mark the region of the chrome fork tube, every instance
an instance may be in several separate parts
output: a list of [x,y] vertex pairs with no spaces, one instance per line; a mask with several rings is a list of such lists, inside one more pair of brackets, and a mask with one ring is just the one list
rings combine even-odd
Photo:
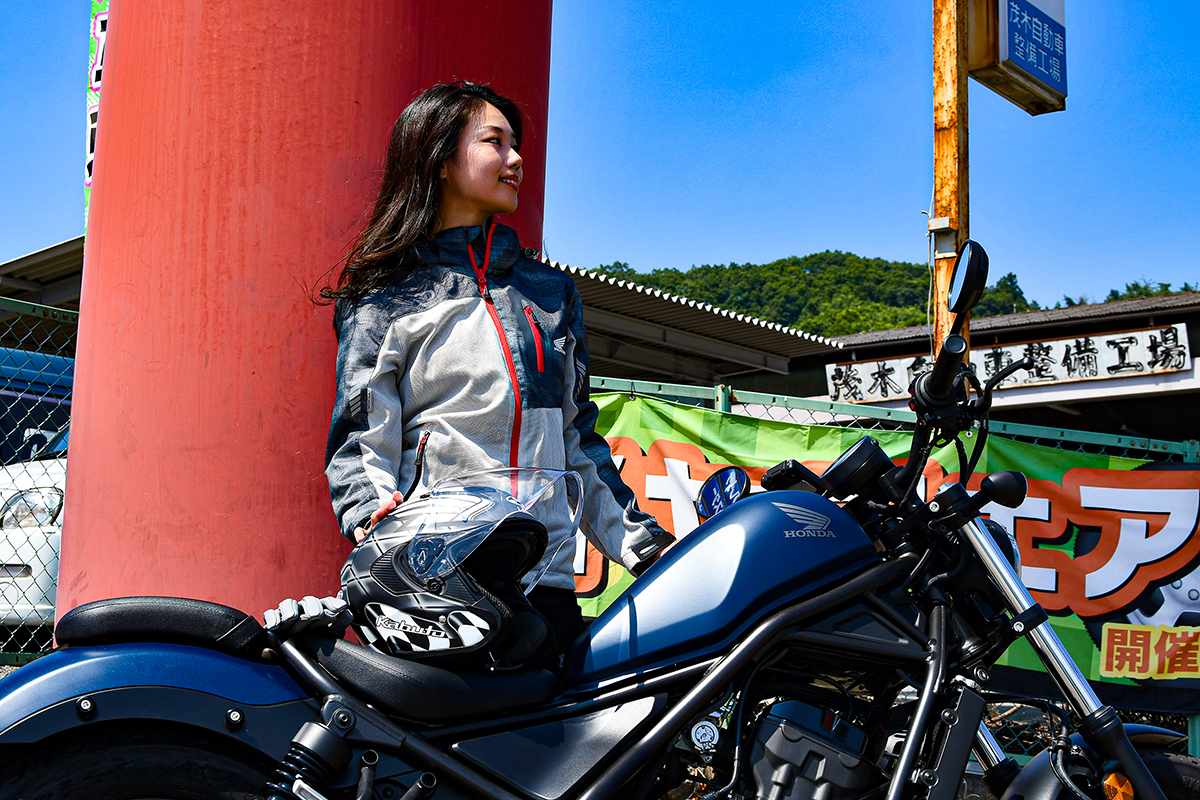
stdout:
[[1001,746],[987,727],[985,723],[980,722],[975,744],[972,749],[976,759],[986,772],[1000,764],[1006,757]]
[[[1056,634],[1047,622],[1026,634],[1035,651],[1078,714],[1085,717],[1101,709],[1102,704]],[[985,570],[1001,592],[1011,612],[1015,615],[1022,613],[1035,605],[1034,600],[980,520],[977,518],[959,529],[958,533],[973,548]]]

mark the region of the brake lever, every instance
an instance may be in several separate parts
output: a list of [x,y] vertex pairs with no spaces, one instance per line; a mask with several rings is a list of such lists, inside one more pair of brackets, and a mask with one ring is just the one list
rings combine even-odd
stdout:
[[1012,363],[988,380],[984,387],[984,392],[989,395],[993,392],[994,388],[1017,371],[1022,369],[1027,370],[1032,370],[1035,365],[1035,361],[1032,357],[1026,356],[1020,360]]
[[976,413],[985,413],[990,409],[994,390],[1005,380],[1019,370],[1032,370],[1036,364],[1032,357],[1027,356],[1013,363],[991,377],[984,386],[975,408]]

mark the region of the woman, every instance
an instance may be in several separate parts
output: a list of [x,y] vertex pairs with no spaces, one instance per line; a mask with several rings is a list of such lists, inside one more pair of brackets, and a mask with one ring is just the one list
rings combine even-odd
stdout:
[[[579,296],[569,276],[530,257],[537,252],[522,249],[513,230],[494,221],[494,215],[515,211],[522,174],[520,113],[515,104],[484,86],[460,82],[429,88],[404,109],[393,130],[381,187],[368,224],[351,250],[335,287],[322,293],[338,300],[334,322],[338,337],[337,394],[326,458],[332,501],[344,535],[357,542],[408,494],[465,472],[513,465],[576,470],[585,481],[584,532],[600,551],[637,574],[674,539],[638,508],[633,494],[621,481],[605,440],[594,431],[598,408],[588,399],[587,349]],[[574,596],[573,547],[557,548],[571,532],[550,522],[548,554],[554,562],[529,599],[547,617],[563,650],[584,628]]]

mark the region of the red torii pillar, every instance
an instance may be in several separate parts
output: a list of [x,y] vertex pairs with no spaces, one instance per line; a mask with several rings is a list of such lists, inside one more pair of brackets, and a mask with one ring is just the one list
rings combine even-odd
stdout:
[[333,593],[348,545],[338,537],[322,467],[333,393],[335,347],[329,307],[314,307],[309,298],[347,248],[375,191],[391,126],[413,95],[432,84],[457,79],[485,82],[521,103],[527,118],[520,208],[511,221],[527,245],[541,246],[552,0],[361,0],[246,3],[239,0],[112,1],[84,271],[57,609],[59,613],[98,598],[144,594],[185,596],[225,603],[256,614],[287,596]]

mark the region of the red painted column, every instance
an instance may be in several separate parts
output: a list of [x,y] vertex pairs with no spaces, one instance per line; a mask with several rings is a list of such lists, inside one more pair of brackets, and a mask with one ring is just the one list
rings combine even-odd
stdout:
[[337,534],[322,465],[333,394],[335,347],[329,307],[315,308],[309,298],[345,251],[373,198],[392,122],[416,93],[434,83],[461,78],[486,83],[521,103],[528,118],[520,208],[512,221],[526,244],[540,247],[552,0],[360,0],[245,3],[241,0],[113,0],[110,19],[83,283],[58,601],[59,614],[94,598],[163,593],[217,601],[257,614],[283,597],[334,592],[347,545]]

